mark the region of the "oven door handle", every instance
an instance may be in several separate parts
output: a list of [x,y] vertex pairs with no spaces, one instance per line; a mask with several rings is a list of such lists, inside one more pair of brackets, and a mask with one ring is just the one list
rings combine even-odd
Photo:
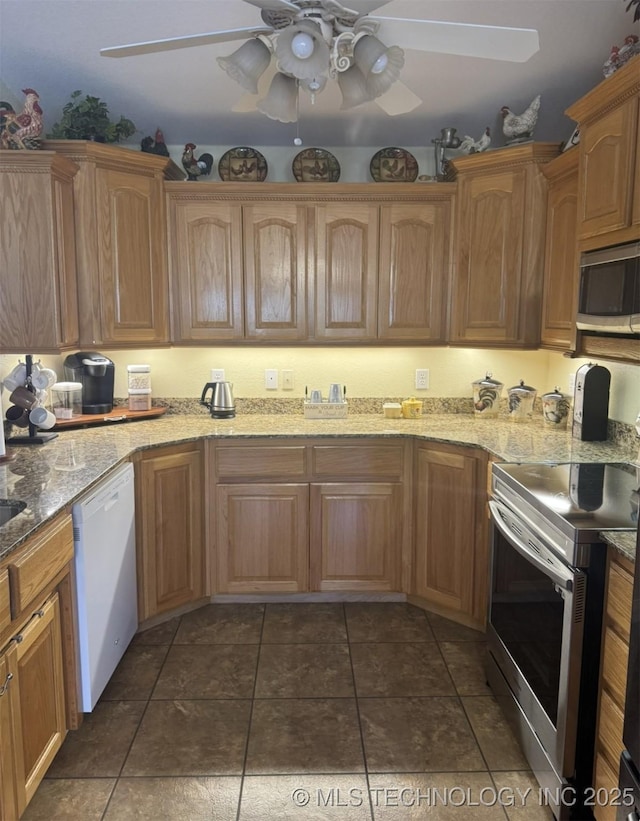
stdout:
[[507,510],[502,505],[492,499],[489,503],[493,522],[514,549],[551,579],[564,590],[572,591],[574,574],[570,569],[564,569],[550,552],[549,556],[554,564],[548,563],[534,550],[525,543],[514,530],[510,528],[501,515],[503,509]]

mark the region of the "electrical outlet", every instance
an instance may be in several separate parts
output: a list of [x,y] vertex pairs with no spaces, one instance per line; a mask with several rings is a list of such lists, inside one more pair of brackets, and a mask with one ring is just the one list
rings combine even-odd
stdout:
[[283,390],[294,390],[294,374],[293,370],[286,369],[281,371],[281,375],[282,387]]
[[265,369],[265,388],[269,390],[278,390],[278,369]]
[[429,369],[416,369],[415,374],[415,389],[429,389]]
[[576,376],[575,372],[570,372],[568,376],[568,388],[570,393],[573,394],[575,390],[575,386]]
[[211,368],[211,382],[221,382],[225,381],[225,370],[221,368]]

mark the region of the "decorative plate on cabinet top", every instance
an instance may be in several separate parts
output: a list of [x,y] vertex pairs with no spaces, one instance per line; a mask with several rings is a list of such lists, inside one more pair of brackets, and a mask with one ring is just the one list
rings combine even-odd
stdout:
[[338,162],[334,155],[323,149],[311,147],[304,150],[297,154],[292,163],[292,170],[296,180],[300,182],[337,182],[340,177],[341,170]]
[[398,147],[388,147],[380,150],[373,156],[370,162],[370,173],[375,182],[414,182],[418,174],[418,164],[414,156],[406,150]]
[[220,177],[223,181],[236,181],[261,182],[266,179],[268,171],[267,163],[263,155],[258,151],[249,147],[243,146],[228,150],[221,158],[218,164],[218,170]]

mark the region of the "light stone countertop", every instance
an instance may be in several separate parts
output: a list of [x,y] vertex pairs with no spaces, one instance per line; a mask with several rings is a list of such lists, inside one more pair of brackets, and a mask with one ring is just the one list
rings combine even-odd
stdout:
[[606,442],[583,442],[573,439],[569,431],[555,431],[544,427],[541,418],[519,424],[507,419],[479,419],[470,414],[428,414],[417,420],[389,420],[380,415],[352,415],[340,420],[307,420],[300,414],[245,414],[229,420],[214,420],[204,411],[198,414],[173,414],[146,421],[137,421],[73,430],[61,430],[57,439],[43,445],[9,447],[16,455],[16,460],[0,465],[0,499],[17,499],[27,502],[27,509],[0,528],[0,561],[46,522],[85,493],[89,488],[137,450],[206,438],[295,437],[391,437],[406,436],[452,444],[478,446],[503,461],[564,462],[632,462],[638,453],[632,447]]

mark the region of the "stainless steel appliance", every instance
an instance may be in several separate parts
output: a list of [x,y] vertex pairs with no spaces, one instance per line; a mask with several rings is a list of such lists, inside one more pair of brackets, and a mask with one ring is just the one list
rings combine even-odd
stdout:
[[113,361],[95,351],[89,352],[80,352],[68,355],[64,361],[64,371],[66,379],[73,382],[78,382],[82,384],[82,414],[98,414],[109,413],[113,408],[115,367]]
[[640,241],[601,250],[582,253],[580,267],[579,305],[576,326],[582,330],[610,334],[640,334]]
[[626,748],[621,757],[620,775],[621,803],[617,812],[617,821],[640,821],[640,560],[640,532],[639,532],[636,545],[636,559],[630,639],[623,739]]
[[584,790],[592,784],[592,776],[606,552],[599,536],[600,530],[635,529],[637,509],[634,505],[635,469],[626,465],[564,463],[560,464],[497,464],[493,466],[491,513],[493,529],[492,580],[488,633],[487,679],[513,726],[534,774],[545,791],[544,796],[558,819],[589,818],[589,810],[581,806]]
[[[235,417],[235,406],[232,388],[232,383],[224,381],[212,382],[205,384],[202,393],[200,403],[209,409],[212,417],[222,419]],[[211,400],[207,401],[207,394],[211,389]]]

